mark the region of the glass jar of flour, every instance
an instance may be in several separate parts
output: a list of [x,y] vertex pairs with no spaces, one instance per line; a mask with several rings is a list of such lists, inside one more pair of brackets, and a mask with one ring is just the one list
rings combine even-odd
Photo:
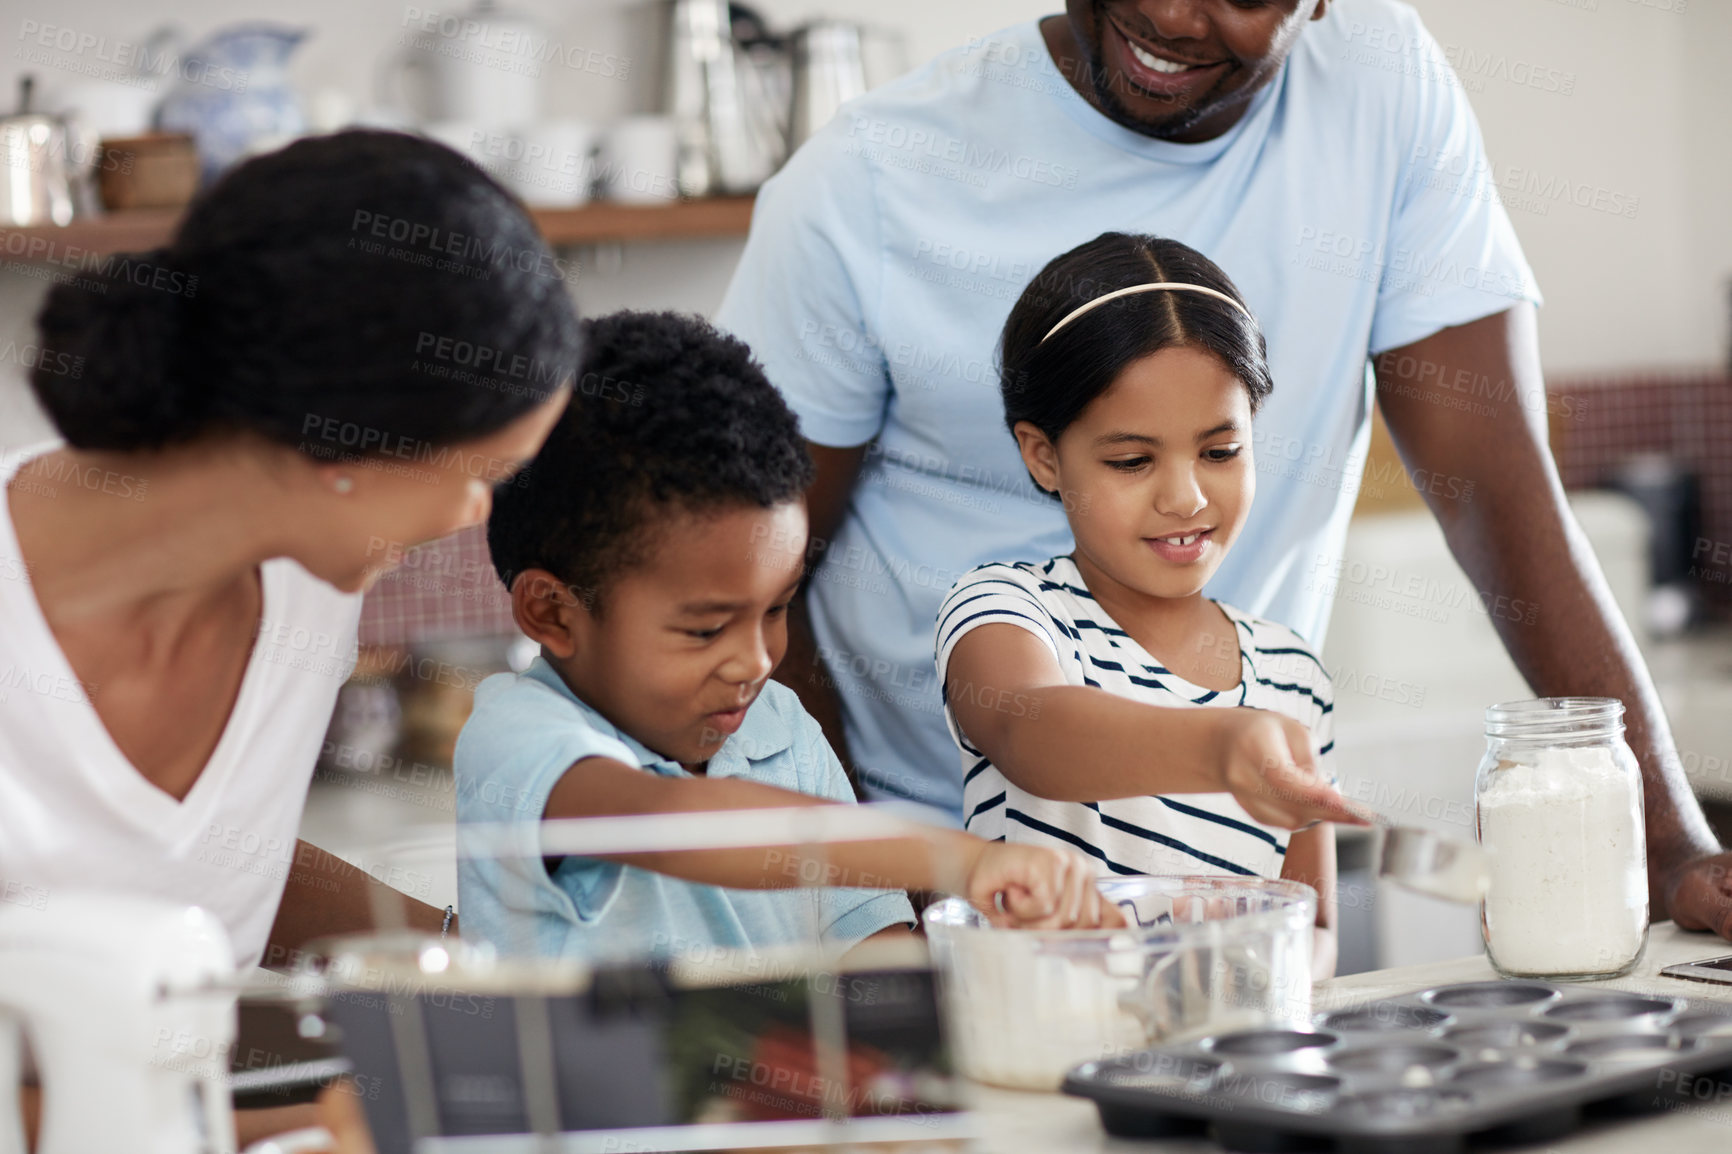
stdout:
[[1640,768],[1623,737],[1623,704],[1608,698],[1548,698],[1493,705],[1486,713],[1487,750],[1476,777],[1478,840],[1491,852],[1489,885],[1482,906],[1482,934],[1489,959],[1501,975],[1512,977],[1581,980],[1610,978],[1630,971],[1645,949],[1649,922],[1643,795]]

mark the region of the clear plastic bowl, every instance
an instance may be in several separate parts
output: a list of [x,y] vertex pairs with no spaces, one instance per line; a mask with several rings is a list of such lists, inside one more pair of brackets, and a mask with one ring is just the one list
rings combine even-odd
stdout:
[[1125,914],[1128,930],[997,930],[965,900],[951,897],[928,908],[923,916],[929,943],[939,968],[952,1047],[961,1073],[978,1081],[1024,1089],[1055,1089],[1074,1065],[1134,1051],[1156,1043],[1234,1029],[1305,1023],[1310,1017],[1312,932],[1316,907],[1315,892],[1300,883],[1273,879],[1207,876],[1134,876],[1101,879],[1100,888]]

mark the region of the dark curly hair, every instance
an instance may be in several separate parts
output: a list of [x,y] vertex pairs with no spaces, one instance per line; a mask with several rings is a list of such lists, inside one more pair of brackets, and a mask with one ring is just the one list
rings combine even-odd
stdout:
[[814,469],[794,416],[744,343],[689,315],[625,311],[590,320],[583,325],[584,353],[570,403],[540,451],[516,482],[499,488],[487,528],[493,564],[507,587],[526,569],[542,568],[563,579],[598,610],[609,581],[644,559],[655,540],[651,527],[671,511],[698,513],[741,505],[767,508],[799,497],[814,478]]
[[[117,256],[52,289],[37,319],[44,347],[67,356],[40,361],[31,378],[34,392],[65,439],[76,448],[138,451],[190,440],[209,430],[243,430],[318,456],[366,450],[403,437],[440,446],[486,436],[534,407],[571,379],[578,353],[578,321],[561,268],[521,204],[474,163],[436,142],[399,133],[359,130],[306,139],[233,168],[193,203],[170,245],[152,252]],[[78,376],[60,369],[82,357]]]
[[1054,441],[1095,398],[1110,387],[1127,365],[1167,347],[1192,346],[1217,355],[1246,387],[1253,413],[1273,389],[1264,338],[1249,314],[1205,293],[1179,291],[1133,294],[1098,306],[1046,339],[1046,334],[1075,309],[1114,290],[1147,283],[1182,282],[1212,288],[1243,304],[1243,298],[1225,272],[1201,253],[1178,241],[1149,235],[1107,232],[1054,258],[1036,275],[1015,304],[1004,326],[1000,347],[1000,380],[1007,427],[1028,420]]

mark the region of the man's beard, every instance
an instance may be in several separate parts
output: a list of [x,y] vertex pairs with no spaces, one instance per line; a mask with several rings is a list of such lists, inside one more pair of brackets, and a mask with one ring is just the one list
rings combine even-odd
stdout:
[[1127,108],[1116,93],[1111,90],[1104,65],[1087,64],[1090,70],[1090,79],[1102,112],[1116,123],[1140,134],[1157,139],[1171,139],[1185,134],[1195,127],[1209,110],[1197,103],[1154,122],[1138,117]]
[[1085,56],[1083,63],[1089,72],[1089,79],[1101,111],[1117,124],[1143,135],[1158,139],[1168,139],[1189,133],[1209,110],[1201,100],[1154,123],[1141,118],[1131,112],[1109,85],[1109,77],[1104,62],[1104,44],[1109,23],[1106,0],[1093,0],[1091,11],[1096,35],[1092,43],[1078,44]]

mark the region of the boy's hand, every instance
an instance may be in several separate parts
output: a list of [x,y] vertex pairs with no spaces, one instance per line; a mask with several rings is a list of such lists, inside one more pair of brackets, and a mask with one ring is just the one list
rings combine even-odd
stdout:
[[1294,719],[1274,712],[1250,708],[1222,710],[1222,732],[1218,766],[1222,785],[1257,822],[1292,830],[1321,820],[1359,825],[1370,825],[1367,815],[1319,778],[1307,728]]
[[1126,924],[1118,908],[1101,895],[1088,859],[1076,852],[1041,847],[994,842],[984,846],[967,877],[967,898],[999,928],[1062,929],[1119,928]]

